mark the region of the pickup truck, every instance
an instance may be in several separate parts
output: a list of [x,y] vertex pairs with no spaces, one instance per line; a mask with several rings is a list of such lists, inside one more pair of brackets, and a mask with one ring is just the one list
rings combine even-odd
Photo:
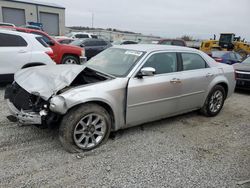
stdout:
[[84,62],[86,58],[85,57],[85,50],[79,47],[68,45],[61,44],[54,39],[45,32],[38,30],[26,28],[15,27],[11,29],[15,29],[17,31],[23,32],[30,33],[42,36],[43,40],[50,46],[54,53],[54,55],[53,60],[58,64],[80,64]]

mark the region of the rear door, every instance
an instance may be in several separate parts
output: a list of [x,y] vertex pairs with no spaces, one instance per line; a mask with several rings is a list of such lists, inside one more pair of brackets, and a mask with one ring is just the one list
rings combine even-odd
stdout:
[[194,109],[199,108],[203,105],[205,96],[205,94],[207,91],[208,86],[211,82],[214,77],[214,72],[213,68],[210,68],[206,62],[199,54],[193,53],[179,53],[180,58],[182,62],[182,69],[181,74],[178,75],[180,80],[181,92],[181,96],[180,100],[179,107],[178,106],[180,112]]
[[151,76],[145,76],[142,78],[135,77],[130,79],[128,86],[127,103],[127,116],[126,120],[128,127],[133,125],[155,120],[174,114],[178,111],[178,98],[180,94],[180,85],[174,83],[176,77],[177,69],[177,58],[176,53],[166,52],[159,52],[151,55],[146,61],[143,67],[153,67],[156,71],[155,75]]
[[18,35],[2,33],[0,33],[0,42],[1,40],[0,47],[0,58],[1,56],[0,65],[0,74],[12,74],[23,67],[25,64],[29,63],[29,62],[31,58],[31,46],[28,45],[28,41],[27,41],[22,37]]

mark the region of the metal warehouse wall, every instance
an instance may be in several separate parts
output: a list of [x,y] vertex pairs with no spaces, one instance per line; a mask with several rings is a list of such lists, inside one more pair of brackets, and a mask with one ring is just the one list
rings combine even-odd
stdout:
[[23,9],[25,12],[25,19],[26,23],[31,21],[32,22],[40,22],[40,12],[50,13],[59,15],[59,35],[64,35],[65,33],[65,9],[52,7],[44,6],[40,5],[36,5],[24,3],[15,2],[0,0],[0,22],[4,22],[3,17],[2,7],[10,8]]

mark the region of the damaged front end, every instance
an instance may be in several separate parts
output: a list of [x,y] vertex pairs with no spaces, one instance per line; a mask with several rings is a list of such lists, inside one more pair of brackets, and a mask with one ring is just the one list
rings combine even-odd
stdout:
[[50,104],[39,96],[39,93],[31,93],[31,94],[18,85],[15,81],[12,85],[7,87],[5,93],[5,98],[7,101],[8,107],[11,114],[8,118],[10,121],[14,122],[18,121],[20,124],[29,125],[42,125],[46,126],[58,120],[58,116],[52,112],[48,109],[49,105]]
[[11,85],[7,87],[5,92],[5,96],[11,116],[6,117],[13,122],[18,122],[24,125],[39,125],[45,127],[51,126],[58,122],[63,115],[67,112],[67,108],[65,99],[59,94],[61,94],[75,87],[92,84],[109,79],[111,78],[102,74],[90,69],[83,66],[76,66],[78,65],[69,66],[59,65],[61,66],[48,67],[46,66],[38,68],[31,68],[26,70],[22,70],[18,72],[15,76],[15,82]]

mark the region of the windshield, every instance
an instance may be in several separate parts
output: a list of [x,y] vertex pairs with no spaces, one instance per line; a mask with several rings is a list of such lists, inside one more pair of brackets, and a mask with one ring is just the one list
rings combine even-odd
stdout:
[[68,37],[72,37],[74,35],[71,33],[69,33],[64,36]]
[[122,77],[126,76],[133,67],[137,62],[143,55],[144,53],[140,51],[131,50],[125,49],[114,48],[110,48],[102,52],[87,62],[86,65],[87,67],[92,68],[98,71],[112,75],[118,77]]
[[242,63],[250,65],[250,57],[249,57],[242,62]]

